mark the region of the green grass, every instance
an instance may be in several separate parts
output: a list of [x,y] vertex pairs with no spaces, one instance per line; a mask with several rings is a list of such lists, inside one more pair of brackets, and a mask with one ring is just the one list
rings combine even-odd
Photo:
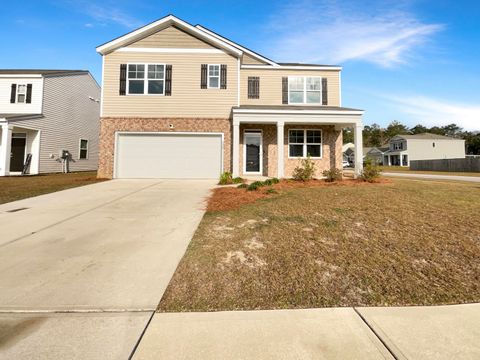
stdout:
[[58,174],[51,174],[27,176],[20,176],[0,177],[0,204],[35,196],[49,193],[102,181],[104,181],[96,178],[96,172],[76,172],[78,173]]
[[473,302],[480,302],[480,184],[428,182],[399,179],[389,184],[375,185],[337,186],[285,189],[279,194],[230,211],[206,213],[159,305],[159,311],[202,311],[325,307],[342,306],[427,305]]
[[478,172],[457,172],[435,171],[416,171],[412,170],[411,171],[409,167],[395,166],[380,166],[381,171],[384,172],[399,172],[403,173],[422,174],[442,175],[463,176],[469,176],[480,177],[480,173]]

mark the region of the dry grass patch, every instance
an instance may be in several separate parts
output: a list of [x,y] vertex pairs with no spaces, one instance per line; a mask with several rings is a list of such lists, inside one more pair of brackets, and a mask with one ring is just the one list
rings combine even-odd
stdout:
[[421,174],[440,175],[463,176],[467,176],[480,177],[480,172],[458,172],[436,171],[426,171],[412,170],[411,171],[409,167],[397,166],[380,166],[381,171],[384,172],[398,172],[402,173]]
[[322,186],[284,189],[278,196],[264,198],[230,211],[206,213],[159,306],[160,311],[201,311],[325,307],[340,306],[428,305],[473,302],[480,302],[480,184],[427,182],[399,179],[388,184],[357,186]]
[[60,173],[56,174],[50,174],[27,176],[20,176],[0,177],[0,204],[31,197],[62,190],[94,183],[105,180],[97,179],[96,172],[78,172],[65,174]]

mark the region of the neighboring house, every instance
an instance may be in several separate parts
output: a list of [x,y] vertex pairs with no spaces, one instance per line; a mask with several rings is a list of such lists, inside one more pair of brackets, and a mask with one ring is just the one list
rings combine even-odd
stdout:
[[[341,107],[340,67],[334,66],[275,62],[236,43],[200,25],[193,26],[170,15],[100,46],[96,49],[103,57],[103,65],[99,176],[113,178],[217,178],[222,171],[232,171],[234,176],[262,175],[280,177],[290,177],[295,167],[309,154],[317,166],[316,176],[320,177],[323,170],[342,167],[342,128],[354,127],[356,146],[361,151],[362,147],[362,111]],[[356,168],[357,175],[361,170],[362,163],[358,162]]]
[[70,171],[96,170],[98,165],[98,145],[100,98],[100,87],[88,71],[72,70],[0,70],[0,176],[20,174],[31,174],[60,172],[68,165]]
[[345,160],[352,164],[354,163],[354,157],[355,145],[352,143],[345,143],[347,144],[343,144],[342,149],[343,156],[343,160]]
[[368,159],[372,160],[375,164],[379,165],[383,165],[384,161],[384,156],[385,154],[389,149],[388,145],[387,147],[373,147],[365,148],[363,149],[364,159]]
[[427,133],[412,135],[398,135],[393,137],[389,143],[389,150],[384,153],[384,165],[395,166],[409,166],[411,160],[417,160],[451,159],[460,158],[465,158],[465,140]]

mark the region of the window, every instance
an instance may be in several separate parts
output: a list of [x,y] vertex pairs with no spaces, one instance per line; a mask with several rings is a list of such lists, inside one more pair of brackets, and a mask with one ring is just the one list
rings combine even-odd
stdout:
[[259,99],[259,77],[257,76],[253,76],[255,77],[248,77],[248,99]]
[[162,95],[164,94],[165,72],[165,65],[161,64],[128,64],[128,94],[145,94]]
[[436,144],[435,146],[435,141],[434,143],[433,141],[432,145],[435,149]]
[[393,150],[403,150],[403,142],[396,142],[394,143],[393,144]]
[[17,103],[25,103],[26,101],[26,96],[27,86],[25,85],[17,85]]
[[79,152],[79,159],[88,159],[88,140],[84,139],[80,139]]
[[213,65],[209,64],[208,67],[208,88],[219,88],[220,86],[220,65]]
[[322,158],[322,130],[316,130],[291,129],[293,130],[289,130],[289,157],[300,157],[304,158],[308,156],[308,155],[313,158]]
[[302,77],[294,76],[288,78],[289,104],[302,104],[306,103],[311,104],[321,104],[321,77]]

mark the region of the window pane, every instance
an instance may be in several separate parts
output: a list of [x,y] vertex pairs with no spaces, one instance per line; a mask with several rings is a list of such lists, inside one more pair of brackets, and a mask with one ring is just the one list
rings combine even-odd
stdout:
[[320,87],[321,85],[320,78],[312,77],[308,77],[306,80],[306,87],[307,91],[310,90],[315,90],[319,91],[321,87]]
[[320,157],[320,149],[321,145],[307,145],[307,155],[309,155],[312,157]]
[[210,77],[209,84],[210,87],[217,88],[219,87],[219,78],[217,77]]
[[80,144],[80,148],[83,149],[87,149],[88,144],[88,140],[84,140],[82,139]]
[[307,143],[321,143],[321,131],[317,130],[308,130],[307,133]]
[[303,103],[304,101],[304,92],[302,91],[290,91],[289,98],[289,103]]
[[219,76],[220,66],[218,65],[209,65],[209,76]]
[[18,94],[18,98],[17,102],[20,103],[24,103],[25,101],[25,95],[23,94]]
[[304,142],[304,131],[302,130],[290,130],[289,133],[289,142],[292,143],[298,143],[303,144]]
[[143,79],[144,77],[144,73],[145,67],[144,65],[136,64],[132,64],[128,66],[128,77],[132,79]]
[[148,93],[151,94],[163,94],[164,85],[164,81],[162,80],[150,80],[148,83]]
[[320,103],[320,92],[314,91],[316,92],[311,91],[307,91],[307,103]]
[[303,93],[304,87],[304,77],[290,77],[288,78],[289,86],[289,90],[301,90]]
[[132,94],[143,94],[144,92],[144,81],[142,80],[129,80],[129,93]]
[[80,150],[80,159],[86,159],[87,157],[87,150]]
[[26,86],[24,85],[18,85],[18,93],[20,94],[24,94],[26,90]]
[[303,157],[303,145],[289,145],[289,156],[292,157]]
[[163,79],[164,77],[164,65],[148,65],[148,78],[151,79]]

